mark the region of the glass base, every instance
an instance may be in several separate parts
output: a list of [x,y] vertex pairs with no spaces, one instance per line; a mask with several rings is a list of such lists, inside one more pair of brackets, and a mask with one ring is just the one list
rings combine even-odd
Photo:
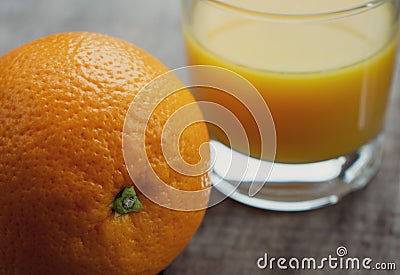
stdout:
[[[378,171],[382,158],[383,136],[379,135],[376,139],[361,147],[355,152],[325,161],[302,164],[295,164],[273,163],[249,157],[237,152],[217,141],[211,140],[211,146],[213,165],[211,179],[214,187],[226,196],[244,204],[257,208],[280,211],[306,211],[337,203],[342,196],[364,187]],[[250,185],[256,186],[258,191],[254,196]]]

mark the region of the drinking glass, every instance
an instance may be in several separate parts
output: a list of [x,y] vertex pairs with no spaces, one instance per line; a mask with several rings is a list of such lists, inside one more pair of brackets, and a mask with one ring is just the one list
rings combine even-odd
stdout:
[[[296,211],[312,209],[335,203],[344,195],[365,186],[377,172],[382,159],[383,125],[394,72],[398,35],[399,1],[393,0],[246,0],[182,0],[182,21],[188,65],[211,65],[225,68],[242,76],[254,86],[267,105],[272,115],[276,133],[276,153],[274,159],[261,153],[258,136],[250,128],[250,120],[243,110],[226,94],[199,88],[192,91],[198,101],[214,102],[230,110],[246,128],[249,150],[245,151],[240,145],[233,146],[218,127],[209,126],[212,147],[216,157],[212,172],[212,180],[215,187],[232,198],[245,204],[260,208],[284,211]],[[272,168],[268,172],[268,178],[255,176],[251,178],[219,173],[227,170],[230,164],[222,157],[233,151],[233,158],[248,158],[248,170],[257,175],[259,170]],[[262,188],[255,194],[248,195],[249,186],[255,182],[262,183]],[[205,118],[214,114],[204,111]],[[229,133],[234,139],[235,133]]]

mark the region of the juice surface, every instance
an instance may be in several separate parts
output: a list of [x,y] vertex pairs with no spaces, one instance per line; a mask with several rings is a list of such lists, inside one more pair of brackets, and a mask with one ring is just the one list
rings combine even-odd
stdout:
[[[235,71],[249,80],[259,91],[268,105],[275,123],[277,139],[276,162],[298,163],[318,161],[333,158],[353,151],[378,135],[382,127],[391,81],[396,51],[397,40],[390,25],[391,19],[390,9],[385,5],[355,17],[345,18],[339,22],[335,21],[298,23],[292,22],[280,23],[256,20],[248,17],[240,17],[233,12],[226,13],[200,1],[194,10],[190,29],[184,28],[189,64],[207,64],[219,66]],[[195,93],[200,100],[214,101],[227,107],[247,126],[246,130],[250,138],[251,156],[260,157],[259,144],[251,119],[232,99],[220,93]],[[210,127],[210,134],[215,139],[228,143],[225,136],[216,128]],[[240,148],[233,148],[239,151],[245,151]]]

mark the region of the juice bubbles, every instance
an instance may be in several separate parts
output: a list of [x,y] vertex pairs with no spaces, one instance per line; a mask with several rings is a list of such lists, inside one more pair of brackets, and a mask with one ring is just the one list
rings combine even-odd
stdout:
[[[393,31],[393,14],[386,4],[364,14],[332,21],[323,17],[297,22],[295,18],[280,18],[280,22],[267,18],[254,20],[252,14],[240,17],[234,11],[224,12],[204,1],[198,1],[193,9],[191,21],[184,29],[189,64],[206,64],[220,66],[238,73],[248,79],[259,91],[268,105],[275,123],[277,143],[276,161],[288,163],[304,163],[330,159],[353,151],[376,137],[382,128],[391,82],[396,50],[396,35]],[[195,95],[201,100],[214,101],[227,107],[237,116],[244,125],[251,123],[247,114],[239,108],[235,108],[236,103],[230,98],[222,94],[209,92]],[[264,158],[260,155],[258,142],[252,129],[247,129],[250,141],[251,156]],[[217,128],[209,127],[212,138],[227,144],[226,138]],[[255,10],[262,11],[267,1],[248,1]],[[276,9],[283,8],[291,1],[270,1],[277,5]],[[318,9],[317,1],[310,1],[310,5]],[[234,150],[242,151],[241,147]]]

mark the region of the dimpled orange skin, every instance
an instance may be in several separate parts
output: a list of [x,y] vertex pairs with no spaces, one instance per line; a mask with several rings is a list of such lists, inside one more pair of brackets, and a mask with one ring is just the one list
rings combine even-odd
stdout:
[[[152,202],[135,189],[143,206],[142,211],[115,217],[109,206],[118,192],[132,183],[125,166],[122,151],[122,131],[125,115],[130,103],[139,90],[156,76],[167,71],[166,67],[149,54],[127,42],[100,34],[75,32],[50,35],[17,48],[0,57],[0,274],[156,274],[166,267],[182,250],[197,229],[204,215],[204,211],[187,212],[170,210]],[[194,101],[187,90],[159,108],[163,115],[148,126],[150,130],[146,132],[146,146],[150,163],[166,182],[178,188],[188,190],[200,190],[208,179],[206,175],[194,177],[184,177],[168,168],[161,154],[160,136],[166,113],[170,114],[179,107]],[[197,123],[188,128],[182,136],[184,146],[179,150],[186,161],[196,163],[199,159],[199,153],[193,150],[209,140],[205,124]]]

